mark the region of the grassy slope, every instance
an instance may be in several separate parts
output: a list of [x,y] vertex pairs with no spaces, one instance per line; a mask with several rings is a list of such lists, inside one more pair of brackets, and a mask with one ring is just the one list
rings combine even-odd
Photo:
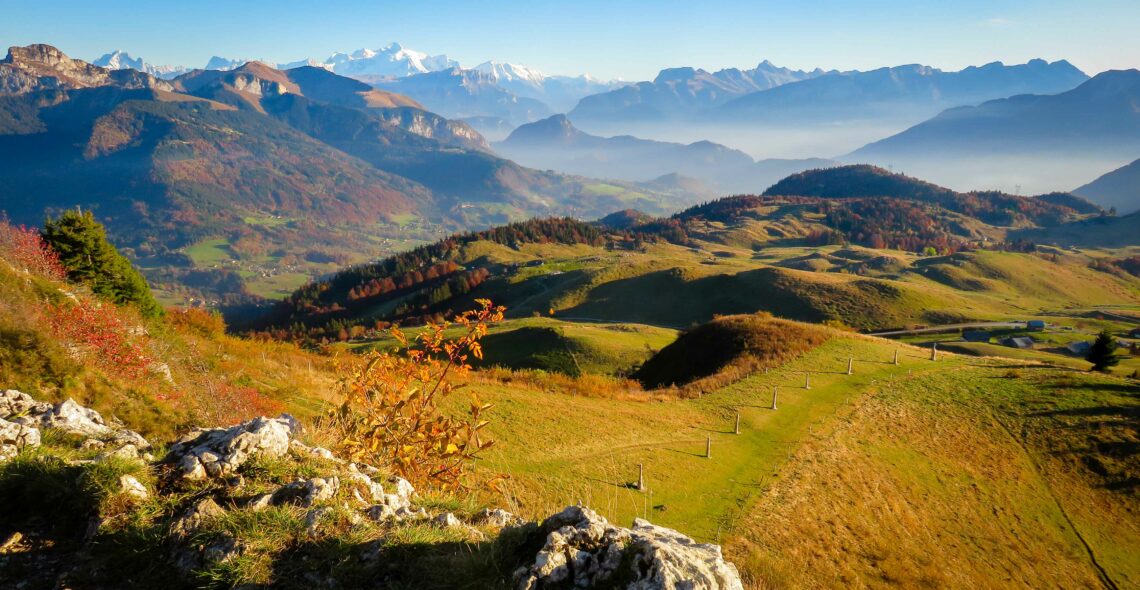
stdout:
[[893,327],[910,323],[938,323],[962,319],[1004,319],[1095,306],[1140,304],[1140,280],[1091,270],[1086,254],[1062,253],[1055,262],[1042,255],[985,251],[942,257],[924,258],[900,251],[833,246],[815,247],[789,246],[784,239],[766,246],[750,237],[771,223],[750,220],[729,229],[720,224],[708,231],[717,241],[697,241],[693,248],[667,244],[649,244],[644,252],[611,251],[585,246],[525,245],[517,250],[481,242],[467,246],[460,262],[518,264],[541,259],[546,264],[509,271],[483,285],[479,293],[507,306],[511,316],[522,317],[555,309],[557,317],[633,322],[680,328],[710,320],[714,315],[768,311],[778,316],[816,322],[833,319],[861,328]]
[[[492,327],[483,342],[485,356],[480,366],[499,366],[512,369],[533,369],[550,370],[573,374],[583,373],[613,375],[625,372],[671,342],[676,336],[675,330],[637,324],[615,323],[568,322],[551,318],[534,317],[507,320]],[[396,346],[395,339],[387,337],[361,344],[350,345],[353,350],[360,351],[371,349],[388,350]],[[448,335],[458,334],[458,330],[450,330]]]
[[[1079,586],[1097,583],[1096,573],[1067,514],[1113,580],[1128,587],[1140,572],[1140,527],[1135,526],[1137,461],[1136,386],[1114,377],[1101,377],[1007,360],[946,355],[935,365],[926,351],[882,340],[854,336],[837,338],[779,369],[753,375],[701,399],[652,401],[574,397],[511,385],[476,384],[483,398],[497,403],[491,427],[499,443],[479,468],[511,474],[514,508],[525,514],[541,514],[567,503],[584,501],[620,523],[640,515],[708,541],[729,541],[729,552],[753,582],[783,586]],[[646,465],[648,494],[632,489],[639,463]],[[769,410],[772,385],[781,387],[778,411]],[[736,408],[741,410],[742,434],[731,434]],[[903,351],[900,367],[889,363],[896,346]],[[855,375],[845,375],[847,357],[855,357]],[[803,389],[804,371],[811,371],[812,390]],[[712,438],[712,458],[704,458],[706,436]]]

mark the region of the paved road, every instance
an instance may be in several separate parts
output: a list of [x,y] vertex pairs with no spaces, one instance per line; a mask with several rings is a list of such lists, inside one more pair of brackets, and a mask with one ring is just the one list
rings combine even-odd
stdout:
[[974,322],[970,323],[948,324],[908,330],[899,330],[871,333],[868,335],[875,336],[896,336],[948,332],[965,329],[1002,328],[1025,329],[1027,326],[1026,322]]

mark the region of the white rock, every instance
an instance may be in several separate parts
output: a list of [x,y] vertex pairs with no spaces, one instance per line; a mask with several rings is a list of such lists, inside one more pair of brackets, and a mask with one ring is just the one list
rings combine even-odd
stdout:
[[464,523],[456,516],[450,512],[443,512],[432,518],[432,525],[442,528],[460,528],[464,527]]
[[164,461],[175,464],[181,476],[190,479],[202,479],[206,477],[221,477],[231,475],[248,460],[256,456],[281,457],[288,452],[292,438],[299,429],[298,422],[286,414],[276,419],[261,417],[227,428],[198,429],[183,437],[172,446]]
[[335,511],[332,507],[323,506],[311,510],[306,513],[306,533],[311,536],[315,535],[319,530],[322,523],[332,517]]
[[263,510],[269,508],[272,504],[273,494],[267,493],[255,497],[246,504],[246,508],[255,511]]
[[498,508],[492,509],[485,508],[477,513],[474,519],[475,523],[480,525],[500,528],[512,525],[522,521],[510,512]]
[[115,432],[97,411],[80,405],[72,399],[68,399],[52,408],[50,412],[42,416],[42,422],[45,427],[56,428],[77,435],[98,438],[105,438],[113,436]]
[[127,460],[140,460],[140,454],[138,448],[132,444],[126,444],[116,449],[100,453],[96,458],[97,462],[105,461],[112,458]]
[[340,488],[339,477],[333,476],[328,478],[314,478],[307,480],[300,480],[286,485],[274,492],[272,501],[273,505],[293,504],[308,507],[332,500]]
[[17,390],[4,390],[0,395],[0,419],[10,419],[14,417],[29,416],[38,421],[40,416],[51,411],[51,404],[35,401],[31,396]]
[[517,588],[528,590],[569,586],[587,588],[610,584],[617,580],[630,580],[625,588],[643,590],[671,589],[704,590],[744,590],[735,566],[724,560],[719,546],[698,543],[676,531],[637,520],[632,529],[616,527],[586,507],[572,506],[549,518],[542,525],[542,529],[548,531],[545,545],[536,556],[534,564],[516,572]]
[[143,501],[150,496],[144,484],[132,475],[127,474],[121,476],[119,482],[121,491],[136,500]]
[[186,538],[198,531],[204,524],[213,519],[225,514],[225,510],[211,498],[207,498],[198,502],[174,522],[171,527],[172,535],[181,538]]
[[317,458],[342,463],[343,461],[335,456],[330,450],[320,447],[311,447],[297,440],[290,441],[290,450],[296,455],[303,458]]
[[34,427],[0,419],[0,462],[9,460],[16,457],[21,449],[28,447],[38,447],[41,443],[40,431]]

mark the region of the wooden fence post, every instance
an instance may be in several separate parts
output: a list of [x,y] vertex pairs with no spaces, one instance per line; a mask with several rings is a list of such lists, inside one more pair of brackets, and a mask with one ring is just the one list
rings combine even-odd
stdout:
[[708,436],[706,440],[706,453],[705,457],[707,458],[711,458],[711,436]]
[[805,373],[805,384],[804,388],[805,390],[809,390],[811,389],[810,380],[810,373]]
[[777,404],[778,386],[774,384],[773,388],[772,401],[771,410],[777,410]]
[[740,435],[740,412],[738,409],[736,412],[735,421],[734,434]]
[[896,348],[894,352],[894,355],[893,364],[897,366],[899,363],[898,353],[899,353],[898,349]]
[[637,485],[637,489],[643,492],[645,491],[644,472],[644,465],[639,463],[638,466],[639,473]]
[[936,341],[932,346],[931,359],[929,360],[934,361],[938,360],[937,359],[937,347],[938,343]]
[[847,369],[847,375],[852,375],[853,373],[853,357],[849,357],[849,361]]

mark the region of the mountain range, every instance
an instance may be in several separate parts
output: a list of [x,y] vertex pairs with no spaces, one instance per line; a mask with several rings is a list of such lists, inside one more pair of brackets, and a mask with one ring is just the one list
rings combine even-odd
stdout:
[[[348,53],[336,53],[323,60],[311,58],[276,65],[277,69],[286,70],[305,66],[322,68],[332,72],[409,95],[432,110],[449,118],[493,118],[505,121],[512,127],[571,109],[582,97],[618,87],[623,83],[597,80],[587,75],[571,76],[548,75],[532,68],[516,64],[488,61],[467,69],[445,55],[431,55],[392,43],[380,49],[361,49]],[[99,57],[94,64],[111,69],[135,69],[167,80],[189,72],[191,68],[180,66],[156,66],[118,50]],[[252,60],[213,56],[205,66],[206,70],[233,70]],[[493,132],[494,124],[486,127]]]
[[662,69],[653,81],[641,82],[582,99],[567,115],[575,121],[592,122],[620,122],[687,118],[741,96],[791,83],[829,74],[820,69],[811,71],[793,70],[776,66],[765,60],[755,68],[747,70],[732,68],[724,69],[711,73],[703,69],[688,67]]
[[1011,191],[1017,184],[1025,191],[1051,190],[1075,184],[1072,179],[1092,178],[1133,161],[1140,153],[1140,70],[1105,71],[1071,90],[1057,94],[1025,94],[947,110],[928,120],[887,138],[874,142],[844,157],[848,161],[890,164],[953,187],[999,186]]
[[1070,90],[1086,80],[1088,76],[1067,62],[1035,60],[1019,65],[1006,65],[998,62],[951,72],[921,65],[908,65],[865,71],[793,71],[764,62],[754,70],[724,70],[714,73],[692,68],[663,69],[656,79],[583,99],[567,116],[587,132],[604,135],[629,134],[648,138],[686,143],[706,139],[741,149],[757,157],[834,156],[906,129],[948,108],[1026,93],[1050,94]]
[[708,141],[685,144],[647,140],[631,136],[601,137],[580,131],[564,114],[518,127],[506,140],[492,144],[494,149],[505,156],[531,167],[553,169],[568,173],[633,181],[644,181],[670,174],[677,174],[697,179],[721,193],[756,193],[788,175],[806,170],[836,166],[838,162],[822,159],[769,159],[756,162],[747,153]]
[[284,71],[254,61],[228,71],[197,70],[168,81],[134,70],[108,70],[68,57],[51,46],[14,47],[0,64],[0,189],[7,214],[17,223],[39,224],[47,213],[77,206],[94,210],[120,245],[146,268],[152,280],[180,282],[190,268],[195,246],[213,240],[213,254],[196,260],[230,259],[275,264],[288,257],[294,273],[312,270],[303,261],[354,252],[358,258],[393,240],[430,232],[432,227],[478,227],[536,215],[573,214],[599,216],[634,204],[664,212],[691,199],[681,194],[667,195],[642,187],[608,185],[598,193],[596,181],[528,169],[491,153],[484,139],[467,125],[432,113],[413,100],[316,67],[302,67]]

